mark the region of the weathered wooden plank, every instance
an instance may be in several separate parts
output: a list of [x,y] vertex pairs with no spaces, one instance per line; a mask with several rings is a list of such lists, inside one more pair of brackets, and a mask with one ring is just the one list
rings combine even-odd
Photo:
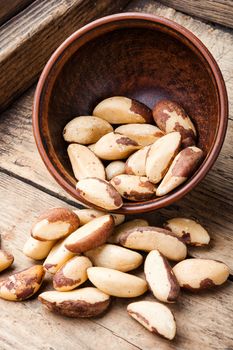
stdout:
[[1,25],[12,17],[16,15],[17,13],[21,11],[27,6],[35,0],[10,0],[4,1],[6,0],[0,0],[0,25]]
[[[220,349],[231,349],[233,342],[232,334],[233,320],[231,316],[232,311],[233,283],[228,281],[225,286],[212,291],[199,294],[183,293],[176,305],[170,305],[174,312],[177,322],[178,335],[172,343],[151,334],[133,320],[129,318],[126,312],[126,307],[130,301],[126,299],[115,299],[108,313],[92,320],[72,320],[57,316],[45,311],[37,300],[14,303],[0,300],[2,322],[0,326],[0,349],[48,349],[52,348],[56,350],[63,348],[76,349],[102,349],[106,347],[111,350],[124,349],[128,350],[139,349],[148,350],[154,348],[164,350],[183,350],[190,349],[194,350],[205,349],[209,350]],[[46,207],[64,205],[63,202],[31,186],[1,173],[0,184],[0,212],[4,213],[1,218],[0,227],[2,238],[3,247],[13,253],[15,257],[15,271],[29,266],[33,263],[22,254],[22,248],[25,240],[29,235],[30,226],[36,215]],[[149,300],[154,300],[148,292],[145,298]],[[49,279],[46,288],[52,288]],[[0,276],[8,275],[8,271]]]
[[233,28],[233,0],[197,0],[193,1],[187,0],[160,0],[160,2],[166,5],[176,9],[183,12],[199,17],[205,20],[214,22]]
[[1,68],[0,83],[0,110],[2,110],[17,96],[27,89],[35,80],[53,51],[58,47],[61,42],[77,29],[95,18],[119,11],[127,4],[129,0],[118,0],[114,1],[108,0],[101,0],[97,1],[89,0],[36,0],[32,5],[28,7],[15,18],[14,21],[8,23],[0,29],[0,64]]
[[[67,195],[56,183],[45,167],[37,151],[32,131],[31,119],[32,99],[33,101],[34,87],[22,97],[24,103],[20,103],[21,99],[13,105],[14,111],[11,118],[10,118],[7,110],[0,118],[0,145],[1,143],[0,150],[1,155],[0,162],[0,166],[9,172],[13,172],[19,176],[23,177],[28,182],[32,182],[38,186],[46,187],[47,189],[57,195],[71,200],[71,196]],[[12,164],[9,167],[8,164]]]
[[[233,322],[231,318],[229,324],[226,323],[232,311],[232,282],[230,282],[217,291],[206,292],[198,295],[183,292],[177,303],[168,305],[174,313],[177,324],[177,337],[171,342],[163,340],[161,345],[156,342],[154,336],[150,334],[146,334],[144,329],[132,319],[128,320],[125,315],[125,309],[130,301],[126,300],[119,300],[113,305],[110,316],[112,319],[111,329],[116,333],[120,333],[124,339],[127,335],[127,340],[132,342],[135,338],[139,347],[144,350],[158,349],[161,350],[185,350],[189,349],[196,350],[204,349],[209,350],[213,350],[226,349],[231,350],[233,345],[233,339],[232,334]],[[103,317],[100,324],[106,325],[109,319]],[[144,299],[153,301],[154,299],[151,295],[147,295]],[[222,310],[218,314],[218,310]]]
[[0,348],[3,350],[30,350],[34,349],[39,350],[46,350],[50,349],[57,350],[63,349],[76,350],[90,350],[103,349],[107,346],[108,349],[113,350],[121,349],[122,350],[135,350],[139,348],[131,344],[107,329],[97,323],[86,319],[65,319],[45,311],[37,300],[35,299],[22,303],[16,303],[0,301],[1,309],[1,315],[4,319],[0,327]]

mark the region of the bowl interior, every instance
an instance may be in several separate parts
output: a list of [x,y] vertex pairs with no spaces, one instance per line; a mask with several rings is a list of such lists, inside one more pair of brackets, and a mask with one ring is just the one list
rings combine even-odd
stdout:
[[[67,143],[63,140],[62,131],[67,122],[78,115],[91,115],[96,104],[107,97],[118,95],[135,98],[152,108],[156,101],[162,98],[171,99],[181,104],[193,120],[198,132],[198,146],[202,149],[207,157],[214,143],[219,124],[220,109],[218,92],[214,76],[207,62],[200,51],[182,34],[162,23],[129,19],[124,21],[112,21],[90,29],[79,36],[75,37],[66,44],[66,48],[55,58],[46,79],[40,101],[41,108],[39,112],[40,132],[44,147],[54,167],[61,177],[73,188],[76,183],[67,154]],[[143,203],[126,203],[126,206],[132,206],[143,205]],[[151,202],[162,200],[159,198]]]

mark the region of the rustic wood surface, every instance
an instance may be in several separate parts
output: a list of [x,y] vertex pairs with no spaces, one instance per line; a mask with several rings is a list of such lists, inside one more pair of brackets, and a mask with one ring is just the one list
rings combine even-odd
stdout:
[[184,12],[201,18],[205,20],[211,21],[233,28],[233,0],[197,0],[193,1],[187,0],[161,0],[160,2],[166,5],[176,9]]
[[27,6],[35,0],[0,0],[0,25],[1,25],[22,10]]
[[[212,291],[194,295],[190,293],[182,293],[178,303],[171,306],[177,321],[178,335],[172,343],[164,340],[149,333],[127,315],[126,308],[130,300],[121,299],[115,299],[109,312],[103,316],[89,320],[66,319],[45,311],[36,298],[20,303],[0,301],[1,314],[4,320],[0,325],[0,349],[13,349],[17,350],[26,349],[91,349],[104,349],[106,345],[108,349],[121,350],[125,349],[130,350],[137,349],[148,350],[153,348],[164,350],[177,349],[181,350],[220,349],[230,349],[233,344],[233,337],[232,333],[233,323],[232,313],[233,283],[228,281],[225,286]],[[1,174],[0,187],[1,195],[0,210],[3,214],[1,222],[1,232],[3,247],[15,256],[15,262],[11,272],[31,266],[33,262],[22,254],[22,250],[25,240],[29,237],[31,224],[38,213],[46,207],[59,206],[64,206],[64,202],[31,185],[5,174]],[[136,299],[154,300],[149,294]],[[43,290],[52,288],[47,279]],[[217,316],[217,310],[221,310],[221,315]],[[10,272],[1,274],[2,278]]]
[[0,112],[17,96],[27,89],[35,80],[53,51],[73,32],[85,24],[96,18],[116,12],[119,12],[122,8],[130,0],[100,0],[96,1],[90,0],[36,0],[15,18],[14,21],[10,21],[0,28],[0,64],[1,68],[0,83]]
[[[72,320],[63,318],[45,311],[37,300],[16,303],[0,301],[2,321],[0,325],[0,350],[21,349],[31,350],[90,349],[153,349],[165,350],[176,349],[183,350],[216,349],[233,350],[233,322],[232,315],[233,293],[233,285],[230,280],[222,288],[196,295],[183,292],[178,303],[171,306],[177,320],[178,334],[173,343],[152,335],[126,315],[127,300],[115,299],[109,312],[103,316],[89,320]],[[22,249],[24,242],[29,235],[31,223],[38,213],[49,207],[56,206],[79,206],[59,187],[48,173],[37,152],[32,133],[31,114],[34,86],[8,110],[0,118],[0,207],[1,217],[0,230],[3,246],[15,255],[14,268],[0,276],[4,276],[11,272],[30,266],[33,262],[23,256]],[[233,203],[232,198],[233,178],[232,165],[233,133],[233,31],[210,25],[197,20],[151,0],[143,1],[139,0],[130,3],[128,10],[142,11],[157,14],[174,20],[194,32],[207,46],[219,64],[224,76],[227,86],[230,104],[229,126],[225,143],[221,153],[215,165],[203,182],[187,196],[177,203],[160,211],[144,215],[153,223],[160,224],[166,218],[178,215],[196,217],[209,229],[212,238],[211,249],[201,249],[193,248],[190,254],[194,256],[209,257],[224,261],[229,265],[233,274],[233,261],[232,257],[233,243]],[[52,288],[47,280],[43,289]],[[148,292],[147,299],[152,299]]]

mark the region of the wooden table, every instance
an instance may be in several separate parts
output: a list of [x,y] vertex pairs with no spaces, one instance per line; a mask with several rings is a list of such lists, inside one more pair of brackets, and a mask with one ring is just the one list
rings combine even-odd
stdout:
[[[113,302],[110,311],[104,316],[92,319],[66,319],[46,311],[36,299],[19,303],[0,301],[0,350],[14,349],[19,350],[69,350],[90,349],[99,350],[168,349],[191,350],[210,349],[233,350],[233,284],[230,279],[223,287],[196,295],[183,292],[178,303],[171,306],[177,321],[177,336],[172,343],[151,334],[129,317],[126,312],[126,307],[129,301],[117,299]],[[3,247],[13,253],[16,262],[10,272],[19,270],[32,265],[31,261],[22,254],[22,247],[29,234],[31,224],[38,213],[49,207],[60,206],[78,207],[77,203],[58,186],[48,173],[38,154],[33,138],[31,120],[32,101],[35,87],[32,87],[9,109],[0,116],[0,147],[1,151],[0,162],[0,211],[1,215],[0,228]],[[131,1],[126,10],[142,11],[167,17],[185,26],[200,38],[210,50],[217,61],[223,73],[228,91],[230,106],[229,122],[226,140],[221,153],[213,168],[203,182],[191,193],[177,203],[160,211],[145,215],[154,223],[161,223],[164,219],[177,215],[198,218],[208,229],[211,235],[211,247],[206,249],[193,248],[190,252],[191,256],[212,258],[221,260],[228,264],[233,272],[233,201],[232,197],[233,183],[232,151],[233,147],[233,31],[216,25],[204,23],[151,0],[147,1]],[[148,293],[145,299],[153,299]],[[9,272],[1,275],[6,276]]]

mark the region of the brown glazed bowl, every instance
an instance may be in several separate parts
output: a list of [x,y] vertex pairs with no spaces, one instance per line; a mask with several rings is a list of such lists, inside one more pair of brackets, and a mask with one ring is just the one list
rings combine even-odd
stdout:
[[179,25],[167,19],[145,14],[133,13],[125,13],[105,17],[90,23],[73,34],[55,51],[42,72],[35,94],[33,116],[33,128],[38,149],[45,164],[58,183],[77,200],[85,205],[92,205],[81,199],[75,188],[76,183],[67,154],[67,145],[63,139],[62,134],[63,129],[67,122],[79,115],[91,115],[94,108],[100,101],[108,97],[118,95],[135,98],[152,108],[156,101],[162,98],[171,99],[181,104],[193,120],[199,134],[198,147],[204,150],[205,158],[196,173],[185,183],[170,193],[162,197],[143,202],[126,202],[117,212],[130,214],[151,211],[168,205],[176,201],[193,189],[204,177],[210,169],[218,156],[224,139],[227,126],[228,106],[226,88],[220,71],[217,64],[207,49],[191,32]]

